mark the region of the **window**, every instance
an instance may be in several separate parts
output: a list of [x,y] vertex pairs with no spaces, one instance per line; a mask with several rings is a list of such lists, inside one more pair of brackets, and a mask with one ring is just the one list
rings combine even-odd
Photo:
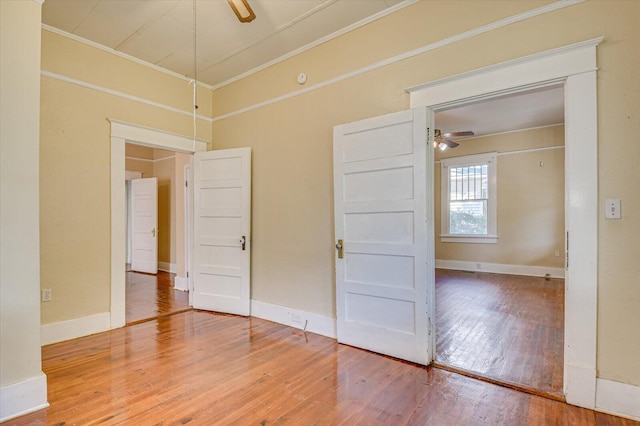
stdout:
[[441,241],[446,242],[491,243],[497,243],[497,220],[496,215],[497,195],[496,186],[497,154],[493,153],[483,154],[451,158],[441,160]]

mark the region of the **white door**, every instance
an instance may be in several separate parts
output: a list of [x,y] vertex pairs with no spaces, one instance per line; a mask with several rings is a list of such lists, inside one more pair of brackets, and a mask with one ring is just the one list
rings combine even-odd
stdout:
[[131,261],[131,269],[135,271],[156,274],[158,262],[157,233],[157,178],[146,178],[144,179],[133,179],[131,182],[131,211],[132,217],[131,226],[132,238]]
[[194,220],[193,283],[194,287],[193,308],[244,315],[250,315],[250,225],[251,193],[251,148],[240,148],[194,153]]
[[433,179],[433,154],[428,139],[430,117],[424,107],[334,127],[334,173],[336,265],[337,333],[339,342],[425,365],[431,362],[431,349],[429,344],[431,299],[428,295],[428,285],[434,280],[432,183]]

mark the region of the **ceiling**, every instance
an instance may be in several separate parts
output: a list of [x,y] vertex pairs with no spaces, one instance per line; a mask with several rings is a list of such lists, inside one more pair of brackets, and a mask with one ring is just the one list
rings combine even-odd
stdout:
[[[564,87],[556,87],[536,90],[498,97],[443,111],[435,112],[435,127],[439,129],[444,133],[470,130],[475,133],[475,137],[564,123]],[[449,138],[455,140],[460,140],[466,138]]]
[[[257,17],[251,23],[240,23],[225,0],[195,0],[197,76],[198,81],[214,87],[266,66],[276,60],[364,21],[392,12],[415,2],[417,0],[248,0]],[[43,24],[55,28],[190,78],[194,76],[194,0],[46,0],[43,5]],[[564,123],[563,88],[553,88],[497,98],[436,113],[436,125],[443,133],[470,130],[478,136]]]
[[[392,11],[415,2],[398,0],[247,0],[257,16],[251,23],[240,23],[225,0],[195,0],[196,18],[196,52],[198,81],[215,86],[270,62],[302,47],[377,14]],[[194,76],[194,0],[46,0],[43,5],[42,19],[43,23],[190,78]]]

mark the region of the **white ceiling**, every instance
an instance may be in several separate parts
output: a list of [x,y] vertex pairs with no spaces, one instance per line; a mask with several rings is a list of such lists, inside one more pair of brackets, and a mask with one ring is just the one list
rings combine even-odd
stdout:
[[[196,18],[197,78],[201,82],[214,87],[251,71],[363,21],[391,12],[415,2],[417,0],[248,0],[257,17],[251,23],[240,23],[225,0],[195,0]],[[43,5],[43,24],[91,41],[193,79],[194,23],[194,0],[46,0]],[[564,121],[563,92],[562,87],[512,96],[507,96],[436,113],[436,127],[445,132],[472,130],[478,136],[561,123]]]
[[[225,0],[196,0],[196,50],[198,80],[212,86],[222,83],[374,15],[402,7],[416,1],[388,0],[247,0],[257,16],[251,23],[240,23]],[[188,77],[194,78],[194,0],[46,0],[43,5],[43,23]]]
[[[475,137],[564,123],[564,87],[545,88],[513,95],[498,97],[472,104],[435,113],[435,127],[440,129],[442,133],[471,130],[475,133]],[[460,140],[466,138],[450,138]]]

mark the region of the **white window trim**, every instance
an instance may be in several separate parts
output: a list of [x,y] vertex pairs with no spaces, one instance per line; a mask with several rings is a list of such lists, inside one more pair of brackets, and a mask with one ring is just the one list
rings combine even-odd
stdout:
[[[488,153],[463,156],[444,159],[440,159],[441,169],[441,231],[440,238],[442,242],[473,243],[485,243],[494,244],[498,242],[497,225],[497,152],[492,152]],[[489,197],[487,203],[488,213],[487,234],[482,235],[468,234],[450,234],[449,229],[449,192],[450,188],[449,171],[449,166],[463,166],[478,165],[481,164],[488,164],[488,177],[489,175],[488,188]]]

